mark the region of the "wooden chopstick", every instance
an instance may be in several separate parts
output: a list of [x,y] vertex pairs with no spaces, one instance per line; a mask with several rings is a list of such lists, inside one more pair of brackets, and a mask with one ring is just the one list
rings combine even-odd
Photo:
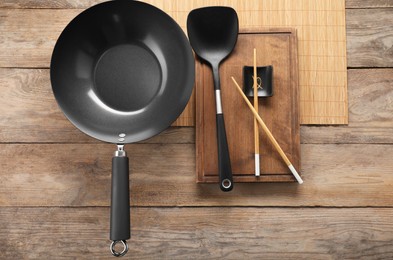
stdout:
[[[260,160],[259,141],[259,136],[258,123],[255,117],[254,120],[254,136],[255,156],[255,176],[260,176]],[[253,82],[253,90],[254,96],[253,100],[254,104],[254,108],[258,114],[258,95],[257,76],[256,55],[256,50],[254,47],[254,53],[253,60],[254,58],[253,69],[253,75],[254,73]]]
[[300,185],[304,182],[300,176],[297,172],[288,158],[277,142],[276,140],[262,119],[256,111],[253,106],[247,98],[238,84],[234,78],[235,77],[231,77],[236,86],[238,91],[241,95],[247,104],[254,115],[254,116],[272,143],[273,145],[279,153],[282,158]]

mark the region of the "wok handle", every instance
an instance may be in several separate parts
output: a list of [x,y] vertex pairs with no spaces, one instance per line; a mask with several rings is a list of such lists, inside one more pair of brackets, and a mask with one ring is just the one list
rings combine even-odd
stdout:
[[[113,255],[116,256],[122,256],[126,254],[128,250],[127,244],[125,240],[130,239],[130,210],[129,187],[129,160],[124,151],[120,155],[116,154],[112,159],[112,177],[111,200],[110,227],[110,240],[113,241],[110,248]],[[122,252],[116,252],[114,248],[119,241],[123,244],[123,248]]]
[[221,98],[220,81],[218,65],[213,65],[212,68],[215,88],[216,108],[216,122],[217,134],[218,156],[219,184],[221,190],[226,192],[233,190],[233,181],[231,165],[227,140],[225,125],[224,117],[222,109]]

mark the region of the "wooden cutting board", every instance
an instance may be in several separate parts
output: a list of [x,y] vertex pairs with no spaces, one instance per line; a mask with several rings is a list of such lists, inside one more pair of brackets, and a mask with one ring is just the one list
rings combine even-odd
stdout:
[[[298,43],[300,113],[300,124],[348,124],[347,81],[346,40],[345,15],[345,0],[249,0],[245,1],[235,0],[195,0],[191,1],[177,0],[170,1],[158,0],[146,0],[150,3],[164,10],[176,20],[185,31],[187,15],[193,9],[206,6],[217,5],[231,6],[238,12],[240,28],[250,28],[261,29],[281,27],[291,27],[297,29]],[[190,104],[179,119],[174,125],[183,126],[193,126],[195,122],[195,99],[191,98]]]
[[[298,72],[296,30],[287,29],[273,29],[263,31],[243,30],[239,35],[237,44],[231,56],[223,62],[220,68],[222,103],[233,173],[235,182],[272,182],[295,181],[285,164],[260,127],[261,177],[254,177],[254,124],[253,115],[236,89],[230,77],[234,76],[240,85],[243,81],[242,71],[244,65],[253,66],[253,49],[257,48],[257,66],[273,65],[273,97],[259,98],[259,113],[296,169],[300,170],[300,136],[298,90]],[[196,93],[196,148],[197,182],[218,182],[217,148],[216,133],[216,118],[214,90],[211,68],[203,63],[197,62]]]

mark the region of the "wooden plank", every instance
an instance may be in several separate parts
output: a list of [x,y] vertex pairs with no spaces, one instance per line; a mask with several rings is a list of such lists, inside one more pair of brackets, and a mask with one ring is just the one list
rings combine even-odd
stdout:
[[347,126],[349,127],[335,126],[301,126],[301,143],[306,144],[393,144],[393,128],[387,127],[355,127]]
[[393,28],[390,23],[393,19],[393,13],[391,9],[348,9],[346,12],[347,34],[347,39],[348,67],[393,67]]
[[302,143],[393,143],[393,69],[350,69],[348,73],[349,119],[349,126],[341,127],[332,126],[328,127],[304,126],[301,129],[301,139]]
[[[135,144],[126,146],[130,161],[131,204],[135,206],[318,206],[393,206],[393,174],[393,165],[391,161],[393,150],[391,145],[320,145],[310,144],[302,145],[302,173],[305,181],[303,185],[292,183],[261,183],[253,185],[239,182],[231,193],[223,193],[216,184],[195,184],[195,149],[193,144]],[[0,149],[0,183],[7,183],[0,186],[0,206],[109,206],[111,159],[115,146],[110,144],[1,144]]]
[[52,9],[73,9],[77,8],[84,9],[99,3],[107,1],[105,0],[39,0],[41,1],[33,0],[0,0],[0,8],[20,8],[18,9],[26,8],[30,9],[34,8],[41,9],[39,8]]
[[363,8],[384,8],[393,7],[393,0],[346,0],[346,8],[358,9]]
[[[63,9],[67,9],[78,8],[82,9],[90,7],[95,4],[97,4],[106,1],[104,0],[42,0],[38,1],[34,0],[0,0],[0,8],[30,8]],[[380,8],[393,7],[393,0],[346,0],[345,3],[346,8],[358,9],[363,8]]]
[[[2,22],[0,28],[0,32],[3,37],[0,47],[2,51],[0,62],[0,67],[48,67],[51,53],[55,42],[58,36],[67,23],[75,16],[82,11],[81,9],[69,10],[37,10],[25,9],[27,10],[0,9],[0,15]],[[367,67],[371,67],[375,65],[374,57],[379,57],[377,62],[382,63],[381,58],[386,54],[386,50],[389,46],[389,38],[391,34],[391,29],[388,22],[391,18],[391,12],[387,9],[377,9],[373,10],[347,10],[346,15],[348,36],[347,45],[349,66]],[[374,19],[374,17],[379,17],[382,19]],[[365,56],[370,58],[361,58]]]
[[[393,227],[391,223],[393,216],[393,209],[349,208],[336,209],[312,208],[299,209],[289,208],[131,208],[132,227],[129,252],[126,256],[137,259],[312,259],[391,259],[393,255]],[[0,258],[5,259],[65,259],[85,257],[92,259],[110,259],[108,234],[109,230],[109,208],[1,208],[0,213],[0,233]]]
[[93,139],[83,134],[79,131],[68,121],[60,110],[56,102],[52,92],[49,77],[49,70],[35,69],[0,69],[0,92],[2,93],[0,97],[0,112],[1,116],[0,125],[0,138],[1,142],[56,142],[56,140],[70,142],[92,142]]
[[[225,125],[234,182],[271,182],[296,181],[265,133],[260,129],[260,149],[261,163],[260,167],[261,177],[255,177],[254,134],[254,117],[235,88],[230,76],[234,77],[242,87],[244,78],[243,71],[243,65],[253,65],[253,48],[257,49],[257,66],[273,65],[273,74],[274,96],[266,98],[260,98],[259,105],[259,111],[268,128],[270,129],[295,168],[300,170],[300,140],[298,80],[297,49],[296,30],[272,29],[270,30],[257,30],[241,31],[238,38],[237,43],[232,55],[223,62],[220,67],[220,75],[228,75],[221,78],[221,92],[222,108],[225,119]],[[219,182],[218,177],[216,118],[216,107],[214,95],[214,87],[211,67],[206,65],[198,64],[200,73],[196,78],[196,112],[197,178],[198,182],[205,183]]]
[[57,39],[65,26],[76,16],[83,10],[78,9],[62,10],[50,9],[52,10],[42,9],[0,9],[0,35],[2,35],[2,39],[0,42],[0,67],[26,67],[30,68],[34,67],[45,68],[49,68],[51,55]]
[[377,127],[386,127],[393,128],[393,69],[374,69],[372,70],[350,70],[349,75],[351,84],[351,88],[349,92],[349,100],[351,115],[351,126],[362,127],[366,127],[370,126]]
[[[300,74],[301,102],[304,102],[305,111],[312,111],[311,115],[306,113],[301,114],[301,124],[346,124],[348,115],[346,99],[346,69],[344,0],[327,1],[323,0],[313,1],[303,0],[295,5],[285,0],[275,1],[268,0],[260,1],[256,0],[244,2],[235,0],[227,1],[220,0],[209,3],[215,5],[219,4],[233,6],[238,12],[241,28],[294,27],[298,29]],[[52,50],[56,39],[66,24],[83,9],[76,9],[68,10],[56,9],[0,9],[0,15],[4,20],[0,29],[0,34],[7,36],[0,44],[0,67],[48,67]],[[161,0],[153,0],[149,2],[164,10],[170,15],[185,29],[187,14],[193,8],[209,5],[207,1],[179,1],[165,2]],[[186,124],[192,120],[185,120]],[[321,91],[323,95],[318,95]],[[339,111],[338,115],[335,111]]]

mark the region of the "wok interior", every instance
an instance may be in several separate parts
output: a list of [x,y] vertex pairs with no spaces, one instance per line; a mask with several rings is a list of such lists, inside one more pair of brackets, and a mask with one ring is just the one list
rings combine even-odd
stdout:
[[59,38],[52,56],[51,69],[51,78],[53,91],[60,106],[70,121],[85,133],[103,141],[117,143],[119,133],[126,134],[125,142],[134,142],[148,138],[164,130],[178,117],[186,105],[191,94],[194,78],[194,60],[188,41],[180,27],[166,14],[153,6],[135,1],[113,1],[100,4],[88,9],[79,15],[68,25]]
[[102,54],[95,67],[93,76],[95,91],[98,96],[107,106],[120,111],[135,111],[143,108],[149,104],[156,95],[162,84],[162,73],[160,64],[155,55],[151,51],[141,44],[121,44],[109,49]]

